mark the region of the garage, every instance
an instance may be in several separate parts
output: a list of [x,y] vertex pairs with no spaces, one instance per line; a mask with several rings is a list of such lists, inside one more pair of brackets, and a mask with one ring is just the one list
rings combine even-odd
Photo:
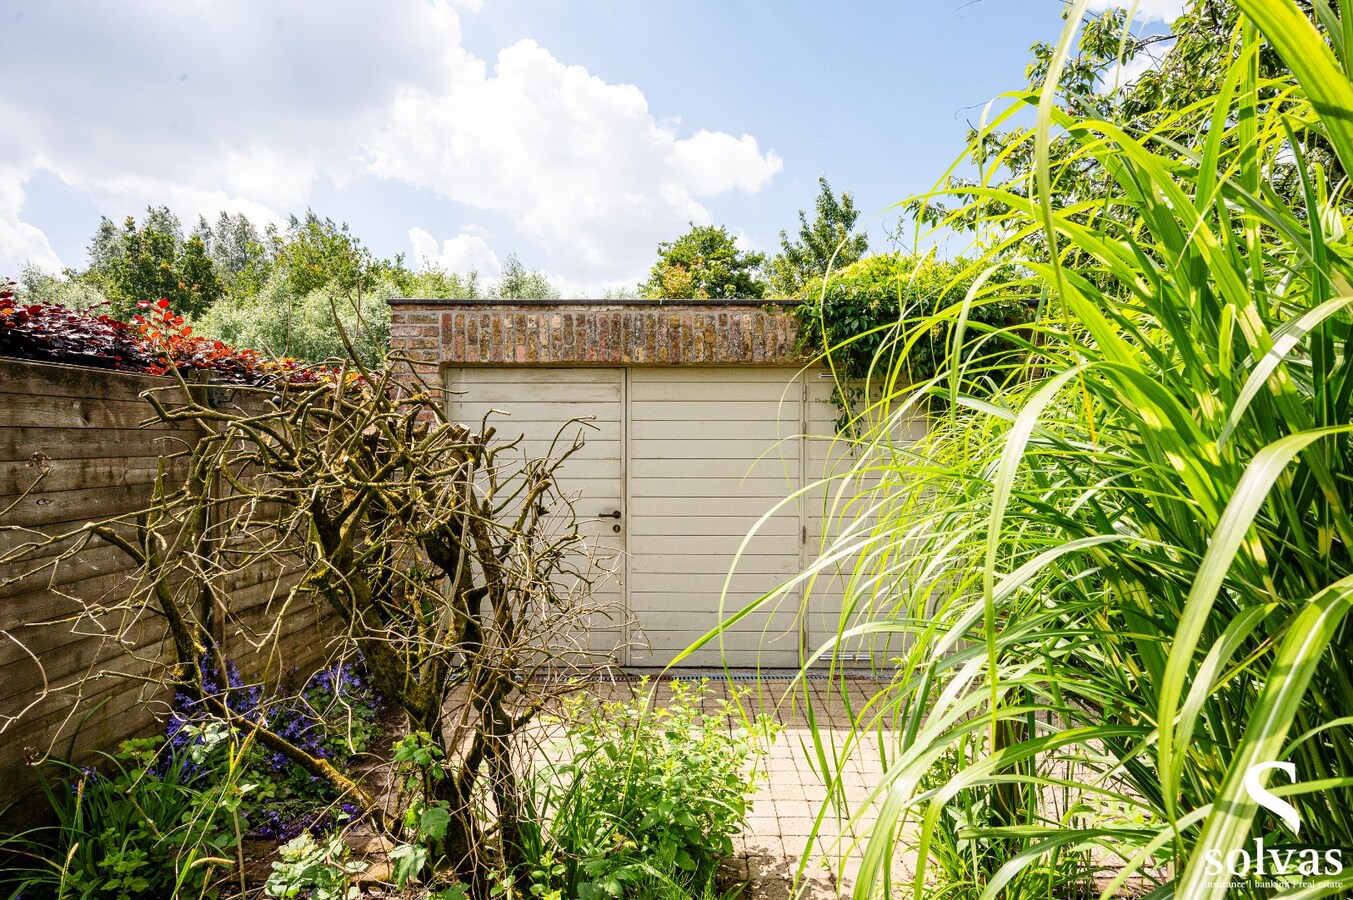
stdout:
[[[583,438],[583,449],[561,468],[561,487],[572,497],[585,533],[595,548],[617,560],[616,573],[602,588],[632,615],[625,634],[607,635],[599,624],[592,646],[617,645],[617,663],[640,666],[663,666],[719,622],[721,598],[725,614],[739,610],[798,573],[802,558],[805,512],[797,500],[784,501],[804,483],[805,380],[795,368],[748,367],[737,370],[687,367],[617,368],[450,367],[448,368],[446,378],[451,416],[475,423],[492,409],[503,411],[492,418],[503,438],[523,437],[529,453],[544,455],[563,426],[565,439]],[[693,665],[718,664],[724,651],[736,665],[797,666],[803,638],[796,591],[773,606],[750,614],[723,636],[722,648],[713,644],[683,661]]]
[[[578,301],[516,302],[511,306],[475,301],[395,301],[394,345],[422,364],[422,377],[445,388],[451,418],[476,425],[491,409],[500,437],[521,438],[530,454],[545,455],[563,427],[563,439],[583,438],[584,447],[561,468],[561,488],[574,498],[576,512],[594,552],[612,565],[615,575],[601,587],[607,601],[628,612],[625,622],[595,621],[588,640],[592,650],[628,667],[666,666],[716,624],[794,577],[822,534],[821,491],[794,496],[823,475],[836,414],[826,373],[805,369],[794,351],[792,317],[773,307],[736,302],[627,303]],[[801,591],[791,590],[739,620],[721,638],[680,661],[689,666],[789,667],[799,665],[802,652],[835,632],[837,615],[826,587],[818,586],[804,615]]]

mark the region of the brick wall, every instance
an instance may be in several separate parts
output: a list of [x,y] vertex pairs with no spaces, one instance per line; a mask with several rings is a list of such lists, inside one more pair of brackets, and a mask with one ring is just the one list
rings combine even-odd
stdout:
[[391,348],[410,357],[422,375],[434,381],[439,364],[608,365],[680,365],[793,364],[801,361],[796,351],[796,321],[786,308],[791,301],[570,301],[392,300]]

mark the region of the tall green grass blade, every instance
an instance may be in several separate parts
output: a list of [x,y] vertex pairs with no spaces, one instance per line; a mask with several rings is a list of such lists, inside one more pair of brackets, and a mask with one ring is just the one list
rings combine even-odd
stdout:
[[1345,616],[1353,609],[1353,574],[1312,598],[1292,622],[1270,668],[1270,675],[1239,747],[1228,768],[1227,776],[1179,883],[1179,892],[1184,897],[1211,898],[1223,897],[1228,892],[1227,883],[1206,874],[1205,858],[1210,851],[1227,852],[1246,840],[1257,806],[1242,784],[1251,766],[1275,760],[1305,698],[1305,693],[1330,642],[1341,627]]
[[1264,36],[1277,50],[1308,96],[1345,171],[1353,171],[1353,85],[1325,40],[1292,0],[1236,0],[1236,4],[1257,26]]
[[1193,664],[1195,651],[1219,592],[1243,545],[1250,539],[1252,557],[1260,552],[1250,536],[1258,511],[1265,502],[1274,483],[1296,455],[1316,441],[1353,430],[1353,424],[1289,436],[1262,449],[1246,470],[1211,536],[1209,546],[1190,591],[1170,648],[1169,658],[1160,690],[1159,723],[1159,766],[1167,812],[1174,818],[1179,814],[1176,803],[1184,760],[1182,751],[1193,737],[1192,728],[1182,730],[1176,720]]

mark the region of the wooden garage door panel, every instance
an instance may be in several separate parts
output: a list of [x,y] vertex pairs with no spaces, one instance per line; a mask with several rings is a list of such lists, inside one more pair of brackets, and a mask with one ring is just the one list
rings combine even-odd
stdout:
[[[704,533],[684,536],[679,547],[674,549],[671,543],[663,533],[646,533],[636,530],[631,522],[628,544],[632,559],[646,554],[704,555],[728,552],[729,537],[736,537],[740,540],[733,542],[734,554],[749,528],[727,534]],[[752,537],[742,549],[743,556],[764,556],[784,558],[782,537],[792,534],[792,528],[778,528],[783,534],[760,534]],[[741,520],[716,520],[734,523],[727,528],[735,529]],[[770,523],[773,527],[779,523]]]
[[[597,518],[600,513],[623,508],[624,434],[624,371],[619,369],[543,370],[487,367],[451,370],[447,375],[448,407],[450,417],[476,428],[486,413],[496,410],[489,420],[501,441],[521,440],[518,451],[508,451],[501,462],[508,466],[523,453],[533,458],[564,453],[580,437],[584,444],[559,468],[558,490],[572,502],[580,533],[596,561],[591,575],[597,602],[611,610],[611,619],[593,615],[593,627],[555,636],[558,643],[603,658],[621,658],[621,650],[627,642],[624,590],[624,533],[613,532],[614,520]],[[563,508],[553,511],[562,518]]]
[[727,572],[705,572],[701,571],[636,573],[631,569],[632,577],[642,575],[631,594],[637,595],[645,592],[684,595],[686,601],[682,608],[716,609],[721,592],[727,582],[729,595],[751,600],[775,589],[784,580],[779,573],[754,573],[738,567],[729,581]]
[[[707,632],[720,619],[720,600],[732,562],[750,530],[794,489],[801,468],[799,450],[801,388],[789,387],[796,373],[782,369],[739,368],[735,370],[631,370],[629,402],[630,475],[629,506],[632,549],[658,555],[650,561],[630,563],[629,604],[642,625],[650,648],[640,659],[660,664]],[[764,521],[746,549],[759,561],[735,572],[721,614],[730,615],[782,583],[798,564],[800,523],[797,503],[789,503]],[[800,649],[796,616],[786,615],[771,623],[770,631],[788,633],[790,638],[763,642],[764,616],[752,616],[730,627],[724,646],[738,655],[728,661],[741,665],[794,665]],[[753,468],[771,474],[745,477]]]
[[[450,401],[455,417],[474,427],[488,410],[502,410],[489,420],[503,439],[525,434],[524,449],[533,456],[545,453],[565,419],[590,416],[592,428],[576,422],[565,429],[556,453],[581,434],[585,446],[560,469],[560,489],[573,498],[582,533],[603,551],[624,546],[628,556],[611,558],[625,569],[623,586],[617,580],[614,589],[644,628],[642,635],[602,627],[582,642],[595,648],[629,641],[633,664],[665,664],[718,622],[792,578],[800,564],[800,516],[797,501],[758,521],[798,487],[802,476],[802,385],[793,370],[755,367],[606,370],[501,368],[455,370],[448,377],[448,388],[468,391]],[[802,638],[797,590],[771,607],[751,613],[728,631],[723,644],[733,665],[797,665]],[[701,650],[685,662],[702,665],[723,661],[717,648]],[[742,559],[724,594],[728,571],[741,546]],[[620,521],[598,516],[617,509],[623,513]]]
[[[796,441],[777,442],[772,439],[737,439],[721,438],[710,443],[716,445],[718,452],[712,456],[716,459],[743,461],[747,466],[759,459],[783,460],[797,468],[799,456]],[[671,443],[666,440],[643,440],[630,447],[630,461],[649,460],[664,462],[688,458],[674,455]]]
[[[767,400],[687,400],[683,391],[690,386],[682,385],[678,387],[667,386],[669,397],[647,402],[648,406],[645,410],[645,421],[672,421],[698,425],[705,420],[756,422],[761,423],[768,412],[773,417],[778,413],[778,397]],[[793,430],[789,434],[797,434],[798,404],[785,402],[784,411],[792,415]],[[679,391],[683,392],[679,400],[669,395]],[[774,425],[777,419],[771,418],[763,424]],[[740,392],[739,397],[745,396]]]
[[589,403],[620,402],[620,385],[562,379],[556,382],[527,384],[501,381],[478,384],[464,394],[465,398],[473,403],[500,406],[506,410],[515,410],[521,408],[523,404],[538,403],[546,396],[557,398],[559,403]]
[[777,369],[773,380],[741,379],[742,385],[737,400],[730,400],[727,393],[727,382],[737,377],[726,370],[719,380],[711,380],[707,371],[696,379],[684,378],[667,381],[660,375],[632,385],[630,395],[632,400],[643,402],[670,399],[674,384],[680,385],[680,395],[686,402],[745,402],[749,400],[773,402],[785,401],[796,402],[801,388],[796,384],[789,386],[789,374]]
[[481,385],[501,384],[512,385],[557,385],[563,383],[587,384],[596,383],[596,372],[608,372],[620,374],[621,370],[610,368],[582,367],[531,367],[518,365],[468,367],[452,370],[453,378],[464,378],[464,382],[450,383],[448,387],[454,390],[464,390],[466,383],[472,384],[477,392]]
[[[696,547],[692,539],[704,537],[717,537],[716,549],[691,550],[692,553],[720,555],[727,560],[731,560],[742,540],[757,523],[758,518],[745,516],[708,516],[693,524],[691,518],[683,516],[649,517],[631,517],[628,530],[632,538],[648,536],[662,538],[677,536],[681,539],[674,545],[681,550]],[[800,529],[797,518],[790,521],[777,517],[761,523],[753,540],[762,547],[761,552],[785,553],[785,541],[797,542]],[[662,546],[673,547],[672,541]]]
[[[877,608],[875,594],[886,595],[895,585],[870,583],[867,578],[853,585],[850,581],[860,560],[858,552],[827,565],[815,581],[805,604],[808,643],[814,650],[834,637],[841,628],[856,627],[872,620],[893,615],[895,610]],[[835,480],[807,489],[805,499],[806,558],[810,561],[831,549],[823,544],[824,531],[829,540],[839,539],[848,528],[856,544],[865,540],[872,520],[867,516],[869,502],[849,504],[838,498],[838,491],[845,498],[861,495],[877,484],[877,476],[866,474],[863,479]],[[835,422],[840,412],[832,398],[833,382],[829,379],[811,378],[807,384],[806,433],[810,436],[805,442],[806,470],[820,478],[827,474],[846,475],[856,459],[849,444],[836,439]],[[852,637],[840,650],[849,656],[880,659],[897,654],[901,648],[899,637],[877,634]],[[927,424],[919,413],[899,424],[892,438],[900,447],[922,435]],[[876,565],[866,564],[863,571],[872,575]]]
[[640,458],[632,459],[629,469],[631,478],[640,479],[663,477],[670,479],[705,479],[711,476],[736,479],[755,478],[774,478],[782,485],[797,484],[799,479],[798,462],[797,458],[782,461],[778,456],[772,455],[757,459],[724,457],[715,459],[662,459]]
[[[697,650],[694,656],[683,661],[684,665],[719,665],[730,659],[737,661],[728,663],[736,667],[797,667],[799,657],[797,629],[786,632],[761,632],[725,633],[721,639],[714,638]],[[691,645],[685,631],[663,632],[644,629],[641,636],[643,647],[650,659],[664,658],[671,659]]]
[[[637,522],[652,517],[670,517],[687,520],[687,526],[677,533],[687,533],[699,528],[701,522],[705,519],[735,517],[754,522],[761,515],[771,510],[779,499],[779,495],[767,494],[759,496],[737,496],[721,495],[709,489],[706,496],[631,496],[630,515]],[[797,523],[797,509],[791,503],[789,509]],[[659,488],[649,487],[656,492]]]
[[[798,375],[798,370],[771,366],[748,366],[739,364],[719,368],[692,366],[686,367],[658,367],[632,370],[632,374],[642,372],[644,384],[716,384],[726,388],[732,381],[744,386],[760,382],[774,384],[783,389]],[[635,381],[636,390],[639,382]]]
[[[647,553],[632,552],[629,567],[630,572],[662,574],[680,574],[689,572],[690,559],[688,555],[664,553],[670,548],[656,545]],[[771,574],[788,577],[799,572],[799,560],[777,554],[748,554],[739,558],[736,567],[737,573],[756,574]]]
[[[749,455],[749,462],[759,456],[767,454],[791,458],[797,456],[798,425],[781,424],[774,419],[733,417],[721,419],[713,418],[720,410],[720,404],[701,405],[701,418],[686,421],[672,420],[632,419],[630,427],[631,440],[637,442],[694,442],[697,447],[708,448],[710,458],[726,458],[725,452],[717,450],[725,441],[746,445],[748,441],[760,442],[759,451]],[[705,430],[716,422],[722,425],[738,425],[737,429],[720,433]],[[773,417],[777,414],[776,405],[767,403],[762,408],[762,413]],[[792,446],[782,453],[776,448],[775,442],[786,438]],[[662,402],[654,401],[643,406],[663,406]],[[650,448],[658,451],[663,447]],[[794,411],[797,420],[797,406]]]
[[[647,492],[655,492],[655,496],[704,498],[709,494],[708,480],[689,477],[636,478],[631,487],[631,498],[644,497]],[[793,489],[793,484],[786,479],[770,477],[756,478],[740,478],[736,476],[728,476],[718,481],[732,480],[736,482],[740,497],[771,499],[785,498]]]
[[[759,607],[746,611],[742,623],[748,626],[738,634],[764,634],[775,635],[788,634],[797,629],[791,612],[768,601]],[[706,631],[717,625],[717,608],[707,611],[678,613],[668,612],[655,612],[646,618],[644,624],[645,631],[656,633],[674,633],[689,629],[694,617]],[[741,603],[725,605],[725,613],[740,611],[747,604]]]
[[590,483],[600,478],[608,477],[613,471],[620,458],[618,451],[614,455],[603,453],[590,456],[590,458],[570,457],[559,471],[560,478]]

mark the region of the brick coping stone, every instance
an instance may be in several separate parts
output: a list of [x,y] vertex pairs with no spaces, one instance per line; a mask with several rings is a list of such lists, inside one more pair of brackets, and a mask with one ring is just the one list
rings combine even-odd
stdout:
[[391,347],[423,369],[445,365],[638,365],[671,366],[796,365],[805,362],[797,349],[797,321],[788,310],[797,300],[564,300],[392,299]]

